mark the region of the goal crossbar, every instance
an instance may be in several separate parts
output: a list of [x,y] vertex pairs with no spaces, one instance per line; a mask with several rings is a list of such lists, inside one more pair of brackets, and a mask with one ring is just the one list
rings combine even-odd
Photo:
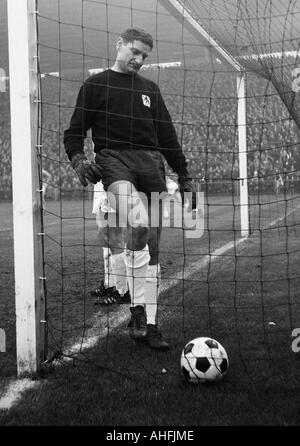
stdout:
[[199,41],[204,45],[214,50],[214,52],[220,56],[223,62],[228,66],[238,72],[244,71],[243,66],[214,39],[195,19],[192,14],[183,3],[179,0],[158,0],[163,7],[175,18]]
[[247,157],[247,135],[246,100],[246,72],[244,67],[213,38],[205,30],[197,21],[192,14],[180,0],[158,0],[163,7],[175,18],[199,41],[204,45],[207,46],[215,52],[229,68],[234,69],[237,74],[237,99],[238,103],[237,116],[237,122],[239,146],[239,183],[240,205],[241,235],[246,238],[249,234],[249,215],[248,192]]

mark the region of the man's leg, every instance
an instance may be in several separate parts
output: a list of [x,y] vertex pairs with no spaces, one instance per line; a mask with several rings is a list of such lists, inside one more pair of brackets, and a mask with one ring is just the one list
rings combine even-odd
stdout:
[[148,240],[150,259],[147,276],[146,283],[145,302],[146,306],[147,328],[147,342],[153,349],[165,350],[169,349],[169,344],[163,340],[161,334],[158,330],[157,323],[157,317],[158,301],[160,282],[159,246],[161,234],[161,227],[155,228],[150,227],[149,231]]
[[[108,189],[108,199],[115,201],[111,205],[116,208],[120,226],[121,223],[127,224],[125,260],[128,284],[131,297],[131,309],[132,317],[130,323],[130,336],[134,339],[141,339],[146,337],[147,333],[147,329],[145,309],[145,288],[148,266],[150,258],[147,242],[148,234],[148,210],[141,198],[138,202],[136,199],[139,195],[134,185],[127,181],[118,181],[111,184]],[[139,215],[138,221],[135,219],[131,220],[131,215]]]
[[98,239],[99,245],[102,250],[103,259],[104,277],[103,279],[95,289],[91,291],[91,296],[97,298],[94,304],[105,305],[109,305],[114,303],[110,295],[114,289],[115,284],[111,269],[111,251],[107,242],[108,238],[108,228],[102,224],[105,219],[105,214],[100,208],[96,214],[96,221],[98,228]]
[[116,290],[119,296],[119,303],[128,303],[129,292],[128,291],[127,274],[125,262],[125,252],[126,228],[117,228],[109,228],[109,244],[111,252],[110,258],[110,262],[111,272],[114,282]]
[[96,220],[98,227],[98,235],[99,245],[103,247],[104,278],[101,283],[97,286],[95,290],[91,292],[91,296],[99,298],[95,304],[110,305],[117,303],[129,303],[131,299],[129,295],[126,274],[126,268],[124,260],[125,236],[126,229],[115,227],[104,226],[103,222],[107,223],[108,213],[101,210],[99,210],[96,215]]
[[110,288],[114,286],[115,286],[114,276],[112,275],[111,260],[111,251],[109,247],[105,246],[103,246],[102,250],[103,254],[104,274],[104,284],[105,288]]
[[160,269],[158,247],[159,249],[159,242],[161,230],[160,228],[150,228],[149,231],[148,242],[150,257],[146,282],[146,289],[145,298],[147,318],[147,323],[152,324],[157,324],[157,304],[159,291],[160,279]]

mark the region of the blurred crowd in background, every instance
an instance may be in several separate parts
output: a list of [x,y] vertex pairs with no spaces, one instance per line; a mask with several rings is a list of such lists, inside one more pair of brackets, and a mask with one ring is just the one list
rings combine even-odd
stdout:
[[[215,193],[238,193],[239,163],[238,126],[236,86],[236,77],[233,73],[221,72],[206,72],[198,69],[177,67],[161,68],[143,69],[142,75],[150,78],[158,83],[176,128],[178,136],[189,163],[191,174],[203,189]],[[249,192],[273,193],[290,192],[300,184],[300,153],[299,148],[300,136],[298,128],[290,118],[287,110],[270,82],[253,75],[249,75],[247,85],[247,131]],[[68,126],[82,80],[82,75],[66,77],[44,76],[41,81],[42,105],[41,138],[42,148],[40,159],[43,171],[42,178],[48,198],[57,199],[62,195],[73,197],[80,193],[81,187],[66,157],[63,145],[63,132]],[[11,198],[11,158],[9,108],[9,92],[1,93],[0,114],[0,130],[1,161],[0,168],[0,199]],[[91,141],[87,138],[86,149],[89,156],[93,157]],[[172,176],[172,172],[167,169],[167,173]]]

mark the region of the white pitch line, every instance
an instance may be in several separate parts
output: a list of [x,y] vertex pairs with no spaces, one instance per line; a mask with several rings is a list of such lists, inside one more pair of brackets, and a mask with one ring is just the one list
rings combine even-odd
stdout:
[[40,381],[34,381],[30,379],[26,378],[22,379],[16,380],[10,383],[7,388],[3,395],[0,399],[0,410],[8,410],[14,405],[18,402],[22,395],[26,390],[32,389],[40,385]]
[[[230,242],[214,250],[211,254],[205,255],[201,261],[195,261],[188,266],[188,270],[185,273],[177,272],[176,277],[164,281],[160,288],[160,293],[165,291],[178,285],[181,280],[187,280],[198,271],[200,271],[208,265],[211,264],[217,260],[228,251],[236,247],[250,238],[247,237],[243,237]],[[100,326],[101,322],[107,323],[107,315],[106,315],[99,319],[99,312],[94,317],[95,321],[91,328],[86,332],[87,340],[83,342],[82,341],[72,345],[66,352],[71,355],[95,346],[99,340],[107,336],[108,330],[112,333],[115,329],[129,318],[128,305],[123,307],[117,312],[111,314],[109,321],[109,328],[96,336],[88,336],[88,332],[94,330]],[[292,213],[299,209],[300,205],[296,206],[298,207],[292,209],[283,216],[273,220],[262,229],[264,230],[270,228],[280,221],[285,219]]]
[[[245,238],[241,238],[234,242],[230,242],[219,248],[213,251],[211,255],[206,255],[200,262],[196,261],[189,265],[188,271],[183,275],[178,271],[177,276],[164,282],[160,291],[163,292],[179,284],[182,279],[186,280],[198,271],[202,269],[207,265],[217,260],[222,255],[234,247],[248,239]],[[0,400],[0,410],[7,410],[17,403],[21,397],[23,392],[36,386],[38,382],[27,379],[19,380],[10,383],[4,395]],[[96,329],[101,321],[107,321],[107,315],[103,315],[99,322],[99,313],[93,317],[95,321],[93,327],[86,332],[88,339],[83,342],[74,343],[66,352],[68,356],[93,347],[103,338],[107,335],[107,331],[104,332],[96,336],[88,336],[88,332]],[[113,331],[121,324],[127,320],[129,316],[128,309],[128,304],[113,315],[110,321],[109,332]]]
[[275,219],[272,221],[264,228],[263,229],[271,228],[273,226],[277,223],[285,219],[291,214],[298,210],[300,207],[300,205],[299,205],[294,208],[293,208],[288,212],[286,214],[279,218]]
[[[117,312],[111,314],[109,321],[109,329],[107,329],[97,336],[89,336],[87,332],[93,331],[103,323],[107,322],[107,315],[103,315],[99,321],[99,312],[94,317],[95,321],[92,327],[86,331],[87,340],[83,342],[82,341],[72,345],[66,352],[69,355],[80,353],[80,351],[94,347],[100,339],[102,339],[107,335],[108,331],[112,333],[115,329],[129,318],[128,305],[124,306]],[[232,249],[248,239],[245,237],[234,241],[230,242],[215,250],[210,254],[205,256],[201,261],[196,261],[190,264],[186,273],[177,272],[176,277],[172,277],[171,279],[164,280],[162,285],[160,287],[160,293],[164,292],[178,285],[183,280],[187,280],[197,272],[201,270],[209,264],[214,262],[231,249]]]
[[[183,275],[178,272],[177,276],[164,282],[164,283],[161,287],[161,293],[179,284],[182,279],[186,280],[209,264],[214,262],[231,249],[236,247],[250,238],[244,237],[228,243],[219,248],[215,249],[211,254],[205,256],[200,262],[196,261],[189,265],[187,272]],[[17,380],[11,383],[6,390],[4,395],[0,399],[0,410],[7,410],[17,403],[21,397],[23,392],[40,384],[38,381],[32,381],[28,379],[24,379],[22,380]],[[70,355],[95,346],[99,340],[106,336],[106,332],[96,336],[89,336],[88,341],[75,343],[68,349],[67,353]],[[111,317],[109,330],[112,331],[128,319],[128,304],[123,308],[122,308]],[[300,205],[290,211],[285,215],[270,222],[264,229],[270,228],[280,221],[286,218],[292,213],[299,209]],[[95,322],[91,330],[96,329],[99,325],[99,313],[94,318]],[[102,317],[107,321],[107,317],[106,315]]]

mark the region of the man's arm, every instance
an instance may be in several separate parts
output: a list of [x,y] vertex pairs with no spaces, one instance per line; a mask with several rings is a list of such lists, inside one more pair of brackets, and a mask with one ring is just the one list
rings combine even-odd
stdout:
[[69,128],[64,133],[64,144],[67,155],[78,177],[80,182],[83,186],[87,186],[88,184],[87,180],[95,184],[102,178],[100,166],[88,160],[84,153],[84,140],[86,137],[87,132],[92,126],[95,113],[93,106],[93,99],[92,86],[87,83],[84,83],[79,92],[75,108],[71,119]]
[[84,153],[84,140],[86,137],[87,130],[91,128],[95,114],[93,107],[93,102],[92,85],[86,82],[81,86],[74,111],[72,115],[69,128],[64,133],[64,142],[66,153],[71,162],[74,155],[80,153]]
[[176,132],[171,118],[167,108],[160,92],[158,88],[157,94],[156,109],[156,116],[155,118],[157,135],[160,147],[158,148],[163,155],[174,172],[180,176],[188,174],[187,167],[187,162],[185,156],[182,151],[181,145],[179,144]]
[[160,147],[159,149],[174,172],[178,174],[178,180],[180,187],[180,192],[184,203],[184,193],[187,192],[192,193],[192,208],[195,209],[197,205],[195,189],[192,183],[192,179],[189,175],[188,171],[186,158],[182,151],[182,149],[177,137],[176,131],[169,113],[159,90],[158,91],[157,95],[156,126],[158,139]]

